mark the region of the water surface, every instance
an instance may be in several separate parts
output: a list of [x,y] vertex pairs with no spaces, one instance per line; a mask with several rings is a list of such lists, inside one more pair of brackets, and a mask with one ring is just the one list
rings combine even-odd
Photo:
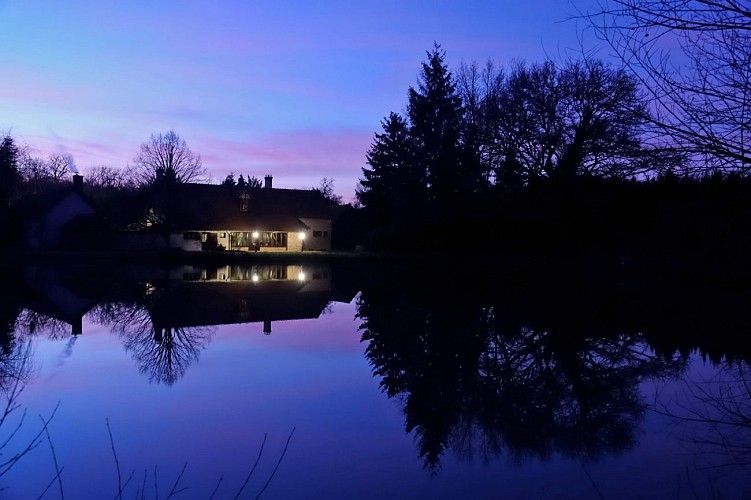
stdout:
[[[751,492],[748,478],[750,395],[745,384],[749,369],[745,346],[725,324],[735,319],[708,309],[688,318],[671,303],[654,303],[655,285],[619,271],[583,275],[543,271],[488,272],[493,265],[452,262],[439,266],[252,265],[108,268],[31,266],[7,271],[3,323],[14,327],[6,333],[3,387],[6,395],[19,377],[24,382],[18,408],[0,428],[7,437],[24,410],[27,418],[2,455],[21,449],[51,415],[48,434],[2,477],[2,498],[36,498],[50,485],[44,497],[93,498],[116,497],[120,484],[127,497],[166,498],[173,488],[184,498],[232,498],[241,489],[245,498],[387,498],[742,498]],[[24,346],[32,348],[27,365],[21,363]]]

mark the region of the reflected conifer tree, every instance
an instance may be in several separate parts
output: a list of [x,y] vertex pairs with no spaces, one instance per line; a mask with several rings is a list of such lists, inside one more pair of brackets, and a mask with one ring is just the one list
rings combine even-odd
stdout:
[[0,355],[0,392],[9,402],[8,407],[12,406],[11,411],[16,408],[15,400],[17,396],[29,380],[32,373],[32,366],[31,362],[33,355],[31,343],[28,339],[20,338],[15,338],[3,345],[3,349]]
[[407,432],[414,432],[421,457],[428,468],[436,468],[447,448],[467,459],[480,455],[483,459],[503,453],[517,457],[532,456],[545,459],[556,453],[583,458],[594,458],[627,450],[634,444],[637,427],[646,408],[639,393],[639,383],[646,378],[671,376],[684,368],[686,359],[655,356],[639,335],[617,335],[608,331],[599,336],[573,330],[570,325],[533,326],[487,301],[463,300],[466,291],[450,290],[438,291],[426,288],[419,294],[401,297],[392,290],[365,289],[359,298],[358,309],[363,341],[368,341],[366,352],[375,376],[381,377],[381,388],[389,397],[402,399]]
[[108,325],[121,339],[125,348],[137,363],[139,372],[147,376],[150,382],[163,383],[170,386],[183,377],[191,363],[198,360],[201,351],[206,348],[216,330],[214,327],[176,327],[154,324],[147,307],[138,303],[111,302],[98,305],[91,314],[92,319],[101,324]]
[[2,300],[4,301],[0,301],[0,348],[4,354],[12,350],[12,346],[21,310],[22,309],[11,301]]

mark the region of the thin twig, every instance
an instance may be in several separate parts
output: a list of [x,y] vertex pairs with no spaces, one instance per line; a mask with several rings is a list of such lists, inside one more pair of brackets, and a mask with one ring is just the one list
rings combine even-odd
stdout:
[[14,455],[4,463],[0,464],[0,477],[6,473],[24,456],[40,444],[42,435],[48,427],[49,423],[54,417],[59,407],[60,403],[59,401],[47,421],[43,420],[43,426],[31,439],[24,449]]
[[[133,469],[130,474],[127,480],[123,483],[122,490],[123,492],[127,489],[128,485],[132,479],[135,473],[135,469]],[[119,496],[121,496],[121,493],[118,493]],[[117,498],[117,497],[118,496],[114,497]]]
[[155,500],[159,500],[158,488],[157,475],[157,465],[155,465],[154,468],[154,474],[155,494]]
[[185,490],[187,488],[183,488],[179,490],[176,490],[177,487],[187,467],[187,462],[185,462],[185,463],[172,488],[170,492],[166,498],[168,499],[177,494]]
[[599,497],[599,498],[603,499],[605,498],[595,482],[591,476],[584,463],[581,459],[580,464],[582,467],[586,475],[595,491]]
[[[144,477],[142,487],[141,486],[141,491],[140,500],[146,500],[145,493],[146,489],[147,475],[147,471],[148,470],[144,469]],[[138,493],[136,496],[137,500],[138,498]]]
[[294,427],[288,438],[282,453],[276,465],[264,486],[263,487],[255,498],[258,500],[262,494],[266,489],[270,483],[273,478],[283,459],[285,455],[289,445],[291,438],[295,431],[296,427]]
[[209,496],[209,500],[212,500],[217,492],[223,480],[223,474],[219,479],[217,484],[210,497]]
[[118,458],[115,449],[114,442],[108,418],[106,418],[106,424],[109,436],[111,447],[115,462],[117,472],[118,484],[118,494],[116,498],[122,499],[122,494],[123,488],[122,484],[120,466]]
[[64,466],[50,481],[46,487],[41,494],[37,498],[37,500],[40,500],[46,493],[54,483],[57,478],[59,474],[61,474],[64,469]]
[[243,490],[247,485],[261,458],[267,437],[264,433],[264,437],[260,447],[258,456],[254,465],[249,473],[240,489],[237,493],[234,498],[235,500],[239,497]]
[[39,417],[43,424],[43,429],[50,447],[57,477],[58,484],[60,489],[61,500],[64,500],[64,492],[62,483],[61,478],[61,470],[59,467],[54,447],[48,430],[48,426],[43,417],[40,414]]

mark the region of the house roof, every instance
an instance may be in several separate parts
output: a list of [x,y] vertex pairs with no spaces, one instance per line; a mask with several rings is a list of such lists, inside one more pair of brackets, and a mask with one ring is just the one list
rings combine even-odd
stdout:
[[59,204],[69,196],[77,196],[91,207],[92,211],[96,211],[96,208],[86,195],[78,191],[72,185],[62,185],[62,186],[36,193],[26,195],[22,197],[14,204],[14,208],[18,211],[23,218],[30,219],[36,219],[45,216]]
[[[175,227],[181,230],[228,230],[249,231],[253,230],[298,231],[305,227],[299,218],[331,219],[329,208],[324,197],[318,191],[268,188],[242,188],[218,185],[184,183],[176,185],[171,195]],[[241,211],[241,197],[247,192],[248,212]]]
[[304,291],[304,284],[293,280],[253,283],[248,281],[228,282],[183,282],[172,286],[158,297],[160,298],[149,306],[149,313],[155,325],[165,327],[186,327],[245,323],[318,318],[329,302],[331,293],[327,290],[308,292]]

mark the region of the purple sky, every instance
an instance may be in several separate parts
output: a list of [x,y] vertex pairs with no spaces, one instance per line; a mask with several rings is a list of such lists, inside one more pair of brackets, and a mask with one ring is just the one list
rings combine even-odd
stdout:
[[125,169],[149,134],[175,130],[202,159],[216,183],[230,173],[259,176],[273,174],[275,187],[301,188],[317,185],[322,177],[335,178],[335,191],[351,200],[375,131],[380,131],[380,120],[391,111],[404,111],[408,86],[415,84],[419,66],[434,41],[441,42],[452,70],[463,60],[483,62],[489,58],[502,64],[518,58],[536,62],[548,56],[558,60],[578,48],[577,38],[582,24],[567,19],[596,1],[528,0],[521,2],[479,1],[364,1],[272,2],[179,0],[111,2],[73,0],[65,2],[0,0],[0,132],[9,130],[21,143],[32,147],[40,157],[53,152],[71,152],[80,171],[101,164]]

